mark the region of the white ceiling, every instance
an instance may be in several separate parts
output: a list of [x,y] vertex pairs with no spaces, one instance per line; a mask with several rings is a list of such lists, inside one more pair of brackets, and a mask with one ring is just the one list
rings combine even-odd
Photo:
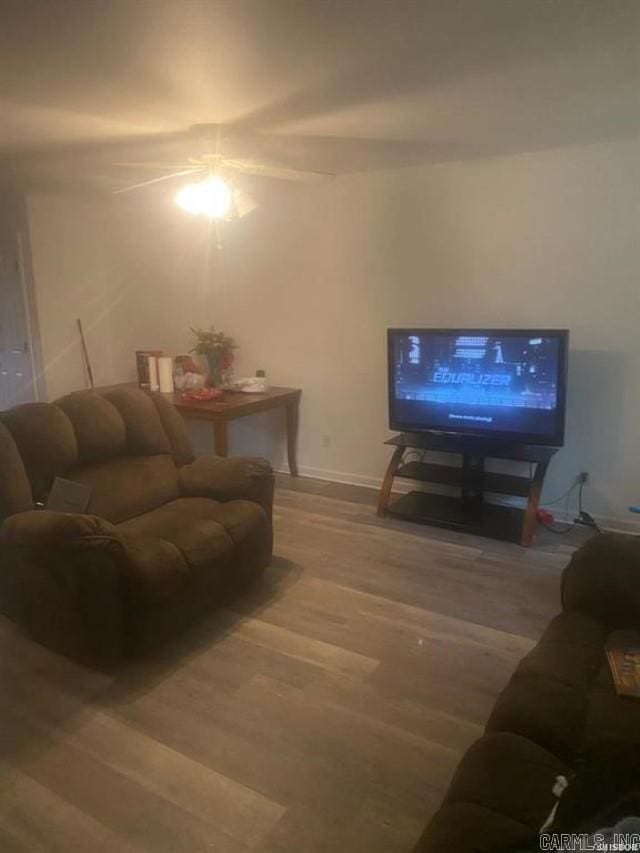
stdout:
[[0,153],[67,156],[69,148],[111,161],[115,152],[200,153],[192,137],[170,136],[200,122],[224,122],[245,154],[261,154],[299,167],[344,172],[434,160],[474,157],[640,135],[640,0],[203,0],[2,0],[0,39]]

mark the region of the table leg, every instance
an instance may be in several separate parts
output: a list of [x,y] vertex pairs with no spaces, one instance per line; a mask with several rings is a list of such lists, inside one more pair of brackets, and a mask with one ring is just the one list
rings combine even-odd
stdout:
[[227,425],[226,421],[214,421],[214,451],[217,456],[227,457],[228,453],[228,446]]
[[298,471],[296,454],[298,433],[299,413],[299,401],[295,400],[286,404],[286,426],[287,448],[288,464],[291,476],[298,476]]

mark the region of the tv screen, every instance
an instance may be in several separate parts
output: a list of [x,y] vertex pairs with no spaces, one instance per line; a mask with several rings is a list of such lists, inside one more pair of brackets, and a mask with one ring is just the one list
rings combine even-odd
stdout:
[[509,438],[523,443],[559,446],[563,444],[568,330],[540,330],[388,329],[390,429],[404,431],[437,431]]

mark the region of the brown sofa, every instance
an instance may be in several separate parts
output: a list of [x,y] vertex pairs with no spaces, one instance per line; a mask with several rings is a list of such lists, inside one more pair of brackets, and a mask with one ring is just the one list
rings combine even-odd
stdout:
[[578,760],[624,760],[640,767],[640,701],[616,696],[604,650],[605,639],[613,629],[640,628],[640,538],[608,534],[594,537],[575,553],[562,575],[562,613],[553,619],[537,645],[521,662],[494,707],[483,736],[465,753],[442,805],[429,824],[416,848],[416,853],[484,853],[518,848],[533,841],[555,803],[552,791],[556,775],[569,773]]
[[[270,561],[272,546],[271,514],[274,477],[268,462],[262,459],[203,457],[195,460],[181,417],[162,395],[122,387],[103,392],[77,392],[52,403],[25,404],[0,414],[0,610],[25,628],[35,640],[91,666],[108,667],[180,630],[262,570]],[[87,514],[72,514],[33,508],[45,500],[56,475],[93,487]]]

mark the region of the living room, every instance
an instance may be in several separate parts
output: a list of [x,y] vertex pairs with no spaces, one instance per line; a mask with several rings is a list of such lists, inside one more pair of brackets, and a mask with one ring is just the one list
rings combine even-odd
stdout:
[[[7,690],[2,761],[8,803],[0,814],[1,849],[286,850],[483,851],[543,849],[538,834],[553,806],[555,776],[570,777],[584,748],[554,726],[590,730],[591,694],[601,683],[607,629],[638,627],[640,553],[634,547],[640,479],[634,425],[639,409],[638,211],[640,6],[631,0],[411,2],[88,3],[8,3],[3,32],[4,128],[0,133],[0,167],[3,274],[16,272],[22,306],[2,308],[2,328],[18,331],[21,385],[4,392],[2,407],[49,403],[83,391],[134,387],[139,349],[182,357],[196,344],[191,329],[213,326],[234,338],[233,377],[265,375],[270,386],[301,390],[294,478],[281,411],[259,411],[228,424],[228,461],[216,456],[210,421],[197,415],[175,424],[163,407],[134,415],[125,395],[88,414],[61,403],[75,430],[81,463],[85,436],[115,417],[99,453],[118,454],[138,429],[149,439],[159,417],[173,449],[188,440],[200,467],[180,480],[190,500],[205,500],[201,476],[267,480],[266,468],[244,470],[242,459],[265,458],[275,473],[273,559],[262,559],[262,580],[145,654],[103,671],[55,647],[56,593],[46,585],[27,609],[43,621],[30,636],[13,613],[1,621]],[[392,453],[388,390],[387,329],[476,331],[569,330],[563,435],[532,508],[535,533],[530,547],[376,513],[376,502]],[[176,191],[208,169],[212,156],[243,165],[229,180],[247,206],[222,219],[191,215],[175,204]],[[77,468],[48,466],[61,445],[43,432],[41,454],[27,458],[22,420],[1,417],[23,457],[33,500],[49,497],[34,492],[33,459],[60,478]],[[637,700],[616,698],[612,682],[602,715],[619,727],[627,759],[633,752]],[[590,833],[638,812],[606,812],[613,795],[566,829]],[[523,763],[547,768],[514,803],[491,773],[522,786]],[[528,479],[532,463],[514,455],[491,458],[491,470]],[[137,482],[106,479],[110,501],[137,495]],[[545,686],[519,687],[546,654]],[[488,800],[456,769],[462,759],[482,779]],[[19,525],[4,566],[30,541]],[[267,486],[252,500],[272,512]],[[396,478],[392,498],[416,486]],[[492,754],[496,738],[512,738],[503,753]],[[8,467],[0,505],[14,486]],[[564,605],[570,624],[551,623]],[[521,513],[527,495],[506,503]],[[118,537],[105,525],[89,534]],[[536,720],[516,718],[526,705]]]

